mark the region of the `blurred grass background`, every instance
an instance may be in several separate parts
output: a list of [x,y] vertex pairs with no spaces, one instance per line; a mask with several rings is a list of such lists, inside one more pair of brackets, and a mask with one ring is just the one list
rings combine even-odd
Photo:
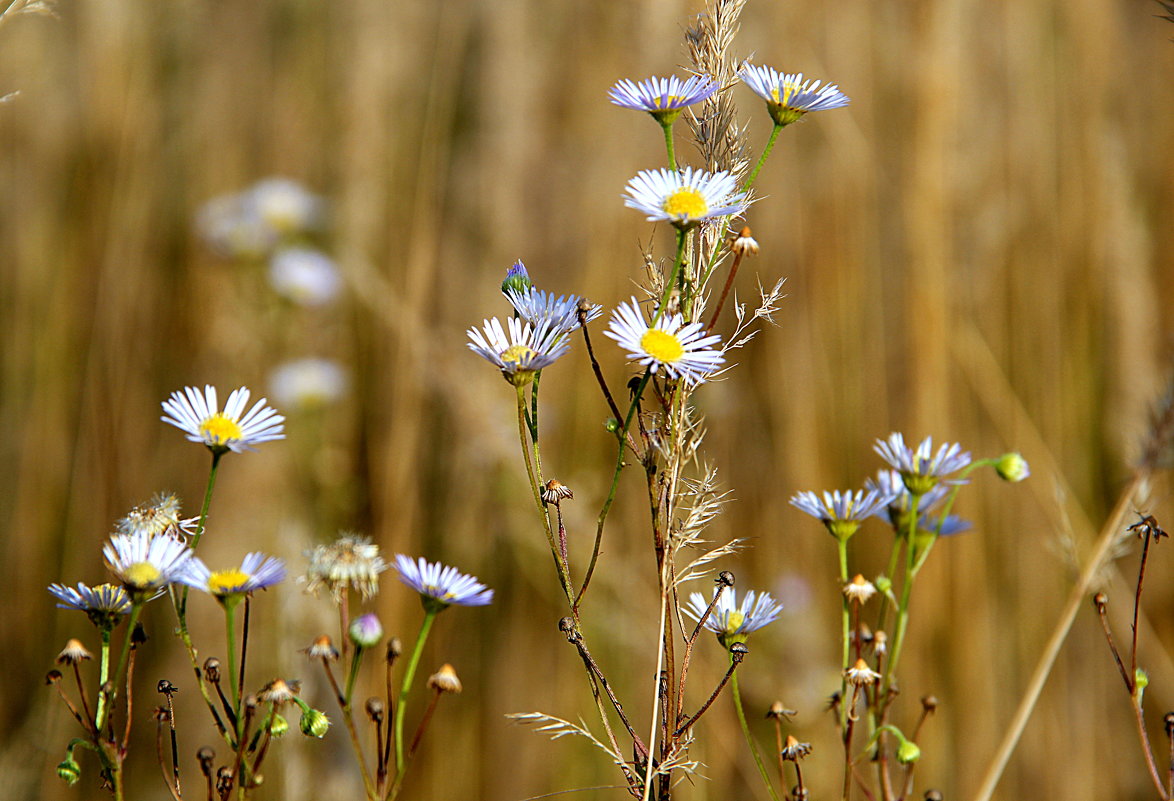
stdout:
[[[585,742],[550,742],[503,719],[506,712],[541,710],[570,719],[593,714],[576,658],[555,627],[562,610],[519,467],[510,388],[463,346],[467,326],[504,311],[497,287],[507,265],[522,257],[539,286],[614,306],[642,275],[640,245],[671,246],[618,200],[626,179],[663,159],[656,125],[605,100],[614,80],[667,73],[685,60],[681,34],[700,2],[281,0],[62,1],[57,19],[23,15],[0,27],[0,92],[22,92],[0,108],[2,409],[0,543],[7,576],[0,630],[12,671],[0,685],[0,759],[8,798],[100,798],[93,762],[72,791],[52,775],[74,726],[40,682],[67,637],[90,633],[82,616],[54,609],[47,583],[103,580],[99,550],[115,519],[162,488],[178,492],[194,515],[207,473],[206,453],[158,421],[160,400],[185,383],[262,391],[276,362],[309,354],[340,359],[353,375],[349,398],[316,417],[289,414],[288,440],[224,462],[204,557],[268,549],[302,569],[301,551],[347,527],[372,535],[386,549],[452,562],[498,589],[494,606],[443,615],[421,669],[454,663],[466,693],[443,704],[407,794],[415,799],[517,799],[618,781]],[[738,47],[762,63],[838,82],[853,104],[788,128],[758,184],[765,196],[748,217],[764,252],[737,279],[741,299],[786,275],[789,298],[728,380],[703,391],[711,457],[735,496],[712,536],[752,536],[755,547],[730,565],[742,588],[770,588],[788,605],[780,621],[756,637],[742,676],[748,706],[763,711],[777,697],[799,711],[794,732],[817,747],[806,769],[818,798],[838,790],[835,736],[820,707],[837,680],[836,562],[830,538],[786,501],[797,490],[857,486],[880,465],[869,446],[893,430],[960,442],[980,456],[1021,448],[1036,474],[1016,488],[984,475],[959,503],[977,530],[940,545],[923,575],[903,677],[906,724],[929,691],[942,702],[922,739],[921,782],[959,800],[973,793],[1071,585],[1070,542],[1082,554],[1127,474],[1148,404],[1168,375],[1174,282],[1174,29],[1148,1],[827,3],[750,3]],[[1082,612],[997,798],[1150,798],[1125,699],[1090,607]],[[332,202],[331,247],[348,279],[347,299],[322,311],[291,310],[271,296],[263,271],[217,260],[194,235],[193,217],[206,200],[271,175],[294,177]],[[654,662],[651,564],[638,481],[628,478],[585,618],[589,643],[645,729],[646,688]],[[546,469],[576,490],[568,513],[573,547],[585,545],[605,489],[612,445],[599,425],[605,416],[579,347],[543,380]],[[184,663],[168,647],[169,609],[156,604],[143,661],[132,797],[161,797],[149,712],[158,676],[180,686],[185,776],[195,785],[195,748],[212,741]],[[289,583],[260,599],[254,684],[278,675],[306,678],[306,696],[331,712],[323,685],[297,650],[331,627],[330,610]],[[285,742],[271,757],[263,799],[355,798],[359,786],[340,726],[323,743]],[[707,767],[682,798],[762,797],[727,701],[706,718],[695,753]],[[1163,546],[1151,568],[1143,655],[1155,743],[1174,695],[1171,569]],[[389,577],[376,605],[390,632],[411,639],[421,615],[415,599]],[[857,570],[881,571],[888,537],[879,527],[858,536]],[[1107,587],[1123,627],[1134,561],[1126,558]],[[715,646],[699,658],[693,692],[702,698],[724,664]],[[759,148],[770,129],[758,100],[735,88]],[[196,631],[206,655],[220,646],[211,604]],[[1164,522],[1170,487],[1159,481],[1150,509]],[[627,374],[605,341],[605,368],[618,384]],[[603,789],[567,797],[624,797]]]

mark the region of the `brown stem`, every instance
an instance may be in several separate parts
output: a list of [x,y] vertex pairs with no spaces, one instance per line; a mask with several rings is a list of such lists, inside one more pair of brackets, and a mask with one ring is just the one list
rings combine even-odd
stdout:
[[743,257],[743,253],[737,252],[735,256],[721,294],[707,328],[711,330],[715,327]]
[[709,708],[729,681],[738,665],[741,663],[741,659],[732,660],[730,665],[722,679],[713,691],[708,699],[696,713],[684,723],[679,726],[674,733],[674,736],[679,736],[694,724]]
[[1156,788],[1160,798],[1164,801],[1170,798],[1167,792],[1154,760],[1152,749],[1145,726],[1140,693],[1135,691],[1132,705],[1134,710],[1136,723],[1143,754],[1150,777]]

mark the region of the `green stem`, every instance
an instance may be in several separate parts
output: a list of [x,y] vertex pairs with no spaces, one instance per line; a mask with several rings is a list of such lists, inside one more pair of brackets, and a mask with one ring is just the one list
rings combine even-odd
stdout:
[[404,767],[403,725],[405,714],[407,697],[410,691],[423,647],[439,609],[426,607],[424,619],[419,632],[413,652],[406,667],[399,695],[397,701],[395,715],[395,735],[397,780]]
[[[849,668],[850,648],[850,613],[848,597],[841,592],[842,610],[842,660],[840,697],[841,701],[841,725],[845,725],[848,712],[846,705],[846,691],[847,683],[845,671]],[[848,584],[847,553],[847,539],[837,536],[837,542],[841,583],[841,590]]]
[[780,132],[784,126],[776,123],[774,127],[762,154],[742,188],[744,192],[751,188],[772,150]]
[[[134,601],[128,619],[128,626],[118,664],[112,684],[113,688],[111,698],[117,696],[120,684],[125,674],[134,631],[143,606],[143,601]],[[96,728],[99,733],[103,729],[111,704],[106,704],[104,710],[98,716],[96,723]]]
[[[195,532],[190,543],[193,554],[200,541],[205,529],[219,464],[224,451],[213,451],[211,466],[200,514]],[[187,629],[186,618],[186,608],[190,587],[184,584],[179,600],[176,604],[176,609],[181,631],[186,633]]]
[[673,268],[669,279],[666,283],[664,293],[653,317],[652,324],[654,327],[663,315],[674,288],[677,282],[684,258],[684,253],[687,231],[678,227],[677,232],[677,245]]
[[346,685],[344,699],[345,705],[349,710],[353,693],[353,689],[358,673],[361,658],[365,649],[360,645],[356,644]]
[[675,158],[674,146],[672,134],[672,122],[662,122],[661,124],[664,134],[665,141],[669,166],[672,171],[677,171],[677,164]]
[[883,670],[880,697],[885,697],[889,692],[901,654],[908,622],[910,601],[913,583],[916,577],[915,562],[915,539],[919,524],[919,508],[920,494],[911,494],[909,513],[906,535],[906,566],[897,615],[897,628],[895,633],[890,657]]
[[740,693],[738,674],[736,670],[731,677],[731,687],[737,715],[744,737],[749,747],[761,777],[767,788],[772,801],[780,801],[757,747],[752,737],[744,711]]
[[95,724],[99,733],[101,729],[101,723],[104,719],[107,702],[106,694],[101,691],[109,676],[110,649],[112,632],[110,628],[102,628],[101,633],[101,646],[99,688],[95,720]]
[[651,370],[646,370],[633,395],[631,403],[623,424],[622,430],[617,433],[617,458],[608,495],[597,519],[597,530],[592,555],[585,573],[583,582],[574,600],[573,609],[577,610],[590,582],[599,556],[604,525],[617,492],[619,479],[624,465],[623,461],[625,444],[628,439],[628,434],[644,391],[651,378]]
[[[233,711],[239,725],[241,721],[241,706],[240,689],[236,667],[236,655],[234,613],[239,599],[227,597],[221,600],[225,613],[228,672],[230,687],[230,697],[234,706]],[[237,737],[240,738],[242,734],[238,726]]]

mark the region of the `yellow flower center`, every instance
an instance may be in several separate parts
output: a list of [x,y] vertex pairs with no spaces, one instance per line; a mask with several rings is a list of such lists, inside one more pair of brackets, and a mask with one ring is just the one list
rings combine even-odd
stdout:
[[239,592],[251,576],[236,568],[212,572],[208,581],[208,589],[211,594],[221,596]]
[[725,627],[726,633],[731,634],[737,631],[740,626],[742,626],[745,620],[745,616],[743,612],[739,610],[735,610],[730,612],[727,618]]
[[699,219],[704,217],[708,211],[708,205],[703,195],[697,190],[691,187],[681,187],[668,196],[665,200],[662,207],[665,212],[673,217],[685,219]]
[[786,105],[794,94],[796,87],[792,84],[787,83],[782,87],[782,91],[777,87],[771,90],[773,102],[779,105]]
[[512,346],[501,353],[500,357],[503,363],[507,364],[520,364],[528,357],[537,353],[532,349],[522,344],[518,344]]
[[682,96],[676,96],[670,95],[662,99],[659,97],[655,98],[654,105],[659,109],[664,109],[669,108],[676,102],[682,99]]
[[662,363],[674,363],[681,359],[685,352],[684,348],[677,337],[659,329],[649,329],[640,339],[641,348],[650,356]]
[[156,566],[148,562],[139,562],[131,565],[123,571],[123,581],[135,588],[148,588],[154,585],[161,577],[161,573]]
[[237,422],[218,412],[203,422],[200,427],[201,434],[213,444],[222,445],[231,440],[241,439],[243,431]]

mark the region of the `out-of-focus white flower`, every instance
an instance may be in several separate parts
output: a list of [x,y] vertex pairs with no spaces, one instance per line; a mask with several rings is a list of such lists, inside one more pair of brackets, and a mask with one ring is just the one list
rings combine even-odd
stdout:
[[270,375],[271,394],[283,406],[306,410],[320,408],[340,399],[348,390],[349,378],[343,367],[330,359],[306,358],[287,362],[277,367]]
[[341,287],[342,282],[334,261],[322,251],[301,247],[288,247],[276,251],[270,261],[269,277],[274,289],[281,295],[298,304],[308,306],[324,305],[336,297]]
[[273,177],[258,182],[248,191],[246,201],[258,217],[278,232],[284,234],[304,232],[318,228],[323,221],[324,203],[320,197],[310,192],[297,182],[287,178]]

